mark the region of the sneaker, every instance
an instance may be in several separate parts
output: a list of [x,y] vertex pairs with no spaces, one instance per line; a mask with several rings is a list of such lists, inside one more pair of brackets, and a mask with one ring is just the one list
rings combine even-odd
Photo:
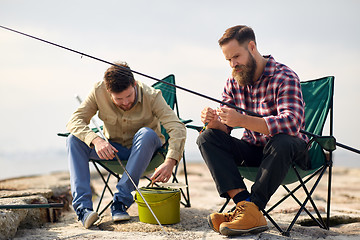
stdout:
[[130,218],[129,214],[126,212],[127,208],[126,207],[122,202],[116,201],[111,205],[112,220],[116,222],[117,221],[129,220]]
[[220,224],[219,230],[221,234],[229,236],[245,234],[249,233],[253,234],[258,233],[264,231],[268,229],[267,223],[265,218],[258,208],[254,203],[246,201],[242,201],[237,204],[232,220],[229,222],[224,222]]
[[209,225],[214,231],[219,232],[219,227],[221,223],[225,222],[229,222],[232,220],[234,212],[223,213],[219,213],[215,212],[217,213],[213,213],[208,216],[208,223]]
[[99,219],[98,213],[92,210],[93,209],[85,208],[79,208],[81,209],[77,209],[76,212],[78,216],[78,220],[82,220],[81,221],[83,225],[86,229],[90,228],[94,223],[95,222]]

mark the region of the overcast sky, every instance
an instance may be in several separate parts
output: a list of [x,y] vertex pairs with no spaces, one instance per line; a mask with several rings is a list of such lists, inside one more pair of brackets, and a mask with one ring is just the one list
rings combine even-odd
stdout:
[[[159,78],[174,74],[178,85],[219,99],[225,82],[231,71],[217,43],[226,28],[240,24],[250,25],[255,31],[259,52],[265,55],[270,54],[278,61],[291,67],[303,81],[330,75],[335,76],[334,120],[335,126],[334,131],[337,141],[360,149],[359,134],[360,81],[357,75],[360,61],[360,26],[360,1],[220,1],[160,0],[126,1],[52,1],[0,0],[0,24],[109,61],[127,61],[132,69]],[[108,65],[5,30],[0,29],[0,105],[1,109],[0,164],[12,171],[10,156],[23,153],[23,161],[31,161],[30,153],[42,153],[47,151],[62,152],[65,148],[65,140],[56,136],[57,132],[65,131],[65,125],[78,104],[74,97],[75,93],[85,97],[95,82],[101,80]],[[199,114],[205,106],[217,107],[217,104],[182,91],[177,90],[181,117],[185,119],[193,119],[195,124],[201,124]],[[201,159],[195,143],[197,133],[189,129],[186,150],[189,159]],[[135,75],[137,79],[151,85],[155,81]],[[51,159],[39,157],[39,163],[49,163]],[[360,162],[360,156],[353,154],[348,155]],[[62,159],[61,166],[66,166],[66,159]]]

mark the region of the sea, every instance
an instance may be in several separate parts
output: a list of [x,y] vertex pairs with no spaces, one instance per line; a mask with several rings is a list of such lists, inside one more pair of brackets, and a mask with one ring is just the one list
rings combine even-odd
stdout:
[[[55,172],[68,171],[67,155],[65,149],[52,150],[47,150],[32,152],[33,151],[23,152],[4,152],[0,153],[0,180],[43,174],[47,174]],[[360,168],[360,154],[341,149],[336,149],[333,155],[334,168],[335,167]],[[185,153],[186,163],[202,163],[203,161],[199,152],[197,151],[189,151]],[[90,165],[93,171],[92,166]]]

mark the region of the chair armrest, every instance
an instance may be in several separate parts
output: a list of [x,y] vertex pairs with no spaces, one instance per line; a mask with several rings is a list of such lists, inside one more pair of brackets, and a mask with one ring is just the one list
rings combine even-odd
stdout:
[[[65,137],[67,137],[71,134],[68,132],[66,133],[57,133],[58,136]],[[95,127],[96,128],[92,128],[91,130],[96,133],[98,132],[98,129]],[[103,126],[100,126],[100,129],[103,130]]]
[[317,136],[319,137],[314,137],[314,141],[315,141],[324,149],[330,152],[335,150],[336,148],[336,141],[335,137],[331,136]]
[[57,133],[57,136],[66,137],[67,137],[71,134],[69,133]]
[[180,121],[185,124],[192,122],[194,121],[191,119],[189,119],[185,120],[180,118]]
[[202,126],[188,125],[187,123],[186,128],[188,128],[193,129],[198,131],[199,133],[201,131],[203,127]]

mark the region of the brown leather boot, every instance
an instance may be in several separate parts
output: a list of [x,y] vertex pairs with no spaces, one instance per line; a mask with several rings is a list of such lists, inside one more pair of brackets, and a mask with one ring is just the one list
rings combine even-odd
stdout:
[[235,210],[231,222],[224,222],[220,224],[219,230],[221,234],[229,236],[234,235],[239,235],[249,233],[256,233],[264,231],[268,229],[267,223],[265,218],[258,208],[253,202],[243,201],[238,203]]
[[223,213],[219,213],[215,212],[217,213],[213,213],[208,216],[208,223],[209,225],[214,231],[219,232],[219,228],[220,224],[224,222],[228,222],[231,221],[234,213],[233,212]]

